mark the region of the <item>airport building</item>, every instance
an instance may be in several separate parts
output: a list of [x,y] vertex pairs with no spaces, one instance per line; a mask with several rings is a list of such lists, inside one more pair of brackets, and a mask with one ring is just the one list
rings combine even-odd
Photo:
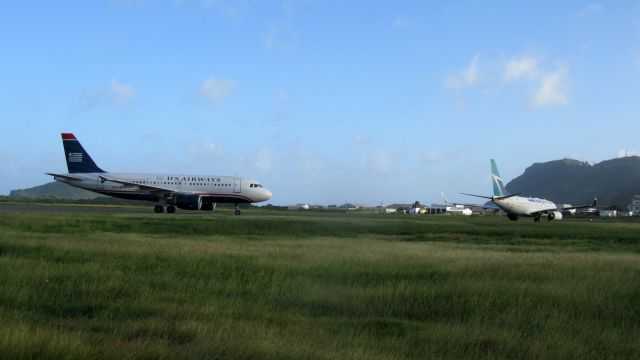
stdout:
[[631,200],[631,204],[628,206],[628,210],[634,214],[636,214],[640,213],[640,195],[638,194],[637,194],[633,196]]

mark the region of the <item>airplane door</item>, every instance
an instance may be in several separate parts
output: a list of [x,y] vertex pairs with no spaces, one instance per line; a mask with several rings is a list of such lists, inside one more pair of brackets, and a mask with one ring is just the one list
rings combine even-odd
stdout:
[[103,190],[104,188],[104,181],[99,177],[97,177],[97,184],[96,188],[99,190]]
[[239,178],[234,178],[234,185],[233,192],[236,193],[241,193],[241,179]]

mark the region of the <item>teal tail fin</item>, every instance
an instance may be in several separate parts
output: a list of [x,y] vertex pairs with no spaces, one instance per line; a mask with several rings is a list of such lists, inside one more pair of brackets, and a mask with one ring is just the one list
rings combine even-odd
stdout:
[[501,178],[496,164],[494,159],[491,159],[492,182],[493,186],[493,195],[498,197],[508,195],[508,193],[505,188],[503,182]]

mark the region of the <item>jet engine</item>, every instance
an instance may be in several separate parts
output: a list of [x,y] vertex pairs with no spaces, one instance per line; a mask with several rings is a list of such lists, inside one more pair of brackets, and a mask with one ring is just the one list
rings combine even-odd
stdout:
[[177,195],[175,199],[175,206],[181,209],[188,210],[200,210],[202,207],[202,197],[199,195]]
[[559,211],[553,211],[548,214],[548,219],[549,221],[556,220],[561,220],[562,218],[563,217],[561,212]]
[[206,201],[206,198],[204,202],[203,200],[200,210],[209,211],[211,211],[215,209],[216,205],[216,203],[210,201]]

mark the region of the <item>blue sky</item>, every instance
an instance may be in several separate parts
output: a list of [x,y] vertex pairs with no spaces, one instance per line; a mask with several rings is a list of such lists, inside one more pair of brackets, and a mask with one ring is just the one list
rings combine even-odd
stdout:
[[5,1],[0,7],[0,119],[5,136],[0,144],[0,194],[50,181],[44,172],[66,172],[59,132],[74,132],[100,166],[109,171],[237,175],[258,179],[274,193],[273,204],[358,202],[372,204],[416,201],[440,201],[441,190],[460,200],[459,192],[490,193],[489,158],[495,158],[506,181],[520,175],[529,164],[569,157],[596,163],[617,156],[622,149],[632,154],[640,149],[640,2],[539,1],[525,2],[503,1],[247,1],[219,0],[189,1],[115,0],[49,2]]

